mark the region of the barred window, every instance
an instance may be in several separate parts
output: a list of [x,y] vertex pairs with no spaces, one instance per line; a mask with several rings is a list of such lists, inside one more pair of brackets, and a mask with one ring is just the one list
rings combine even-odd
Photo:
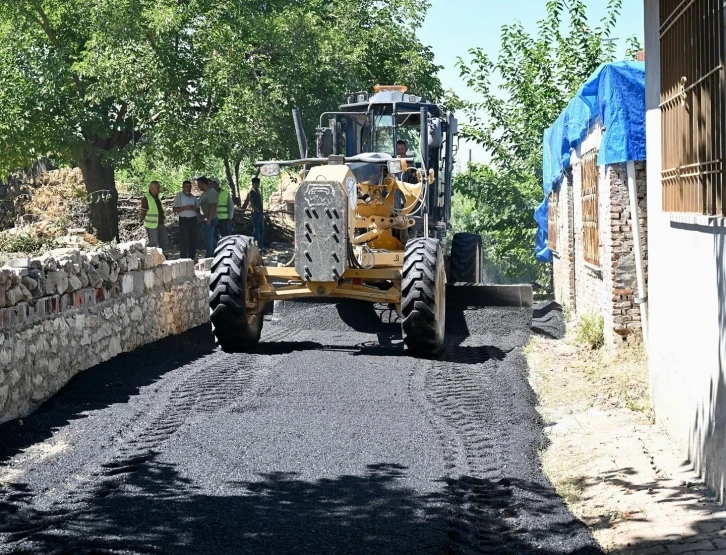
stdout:
[[553,252],[557,252],[557,241],[558,219],[559,197],[559,191],[554,190],[549,194],[548,209],[548,246]]
[[600,241],[598,210],[599,197],[598,192],[599,172],[597,164],[597,150],[592,150],[582,156],[581,161],[581,172],[583,239],[584,244],[583,248],[585,261],[596,266],[600,266],[600,255],[599,251]]
[[723,194],[724,122],[724,7],[722,1],[706,0],[660,0],[661,97],[662,201],[663,210],[669,212],[683,212],[722,216],[726,214],[726,199]]

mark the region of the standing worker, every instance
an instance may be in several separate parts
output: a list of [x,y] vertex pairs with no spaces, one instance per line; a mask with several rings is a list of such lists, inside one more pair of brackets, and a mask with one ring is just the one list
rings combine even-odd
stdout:
[[221,186],[218,181],[215,180],[215,188],[218,192],[218,216],[219,220],[217,237],[221,238],[232,234],[234,225],[233,219],[234,211],[234,203],[228,187]]
[[158,181],[152,181],[149,186],[149,191],[144,196],[141,201],[141,205],[140,214],[148,235],[148,246],[153,247],[159,247],[165,252],[168,248],[168,236],[165,224],[165,214],[164,209],[159,198],[160,184]]
[[184,180],[182,187],[182,192],[178,193],[174,200],[173,210],[179,217],[179,224],[181,237],[180,258],[189,258],[196,261],[196,255],[198,228],[197,215],[199,208],[199,201],[192,193],[192,183],[188,180]]
[[259,190],[260,180],[257,176],[251,179],[251,188],[246,198],[242,207],[243,213],[249,203],[252,209],[253,237],[257,242],[261,252],[265,252],[263,240],[264,232],[264,220],[262,198]]
[[206,257],[209,258],[213,257],[217,242],[215,234],[218,223],[217,211],[218,197],[216,190],[210,186],[209,181],[206,177],[200,177],[197,181],[198,186],[202,193],[199,200],[201,213],[200,216],[206,251]]

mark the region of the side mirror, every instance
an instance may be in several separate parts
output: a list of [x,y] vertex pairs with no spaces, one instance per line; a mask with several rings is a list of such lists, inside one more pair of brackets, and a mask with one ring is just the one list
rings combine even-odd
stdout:
[[260,174],[266,177],[272,177],[280,175],[280,165],[276,163],[269,163],[271,164],[266,164],[260,167]]

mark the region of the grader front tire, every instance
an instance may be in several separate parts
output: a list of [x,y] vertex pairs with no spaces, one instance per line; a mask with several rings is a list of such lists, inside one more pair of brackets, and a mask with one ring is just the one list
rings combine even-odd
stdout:
[[438,240],[431,238],[416,238],[407,242],[405,251],[401,285],[402,293],[402,332],[405,350],[413,355],[428,356],[440,352],[444,345],[445,325],[445,274],[443,248]]
[[256,243],[251,237],[241,236],[230,236],[221,240],[216,250],[211,271],[209,303],[211,313],[210,317],[216,342],[224,352],[233,353],[246,351],[254,347],[260,340],[263,323],[263,313],[250,314],[247,309],[247,301],[249,300],[248,273],[250,266],[261,264],[261,256]]

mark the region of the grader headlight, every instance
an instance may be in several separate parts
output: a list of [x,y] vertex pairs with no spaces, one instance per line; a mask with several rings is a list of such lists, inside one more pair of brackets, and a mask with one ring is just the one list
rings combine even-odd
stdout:
[[395,159],[387,161],[387,166],[389,174],[396,174],[400,173],[404,171],[404,162],[399,159]]

